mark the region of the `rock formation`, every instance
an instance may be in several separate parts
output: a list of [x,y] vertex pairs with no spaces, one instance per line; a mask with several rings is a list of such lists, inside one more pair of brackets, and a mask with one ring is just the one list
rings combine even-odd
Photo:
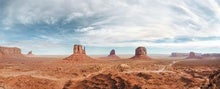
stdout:
[[107,59],[119,59],[121,58],[117,56],[114,49],[113,48],[110,52],[110,53],[107,57]]
[[220,70],[216,71],[214,71],[209,77],[209,79],[208,84],[207,84],[203,87],[200,89],[220,89]]
[[170,57],[185,57],[189,55],[188,53],[180,53],[174,52],[172,53],[171,53]]
[[[189,53],[184,53],[172,52],[170,56],[171,57],[186,57],[190,55]],[[195,53],[196,56],[201,56],[203,54],[199,53]]]
[[16,58],[23,57],[23,55],[21,53],[21,49],[20,49],[16,47],[0,47],[0,58]]
[[149,59],[151,58],[147,56],[147,51],[145,47],[140,47],[136,48],[135,52],[135,56],[134,56],[131,58],[129,59]]
[[190,52],[188,57],[185,59],[201,59],[201,57],[196,55],[195,52]]
[[34,55],[33,54],[32,51],[29,51],[27,55],[30,56]]
[[74,53],[70,56],[64,59],[64,60],[75,61],[87,61],[94,60],[92,58],[86,55],[85,46],[84,49],[82,45],[74,45],[73,52]]
[[202,57],[218,57],[216,58],[220,57],[220,53],[206,53],[208,54],[203,54]]

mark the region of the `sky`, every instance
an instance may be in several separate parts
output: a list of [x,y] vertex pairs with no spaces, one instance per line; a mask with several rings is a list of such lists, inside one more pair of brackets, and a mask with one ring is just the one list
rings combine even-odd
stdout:
[[220,0],[142,0],[0,0],[0,46],[7,46],[18,47],[22,49],[22,54],[32,50],[34,54],[45,55],[63,55],[72,53],[74,44],[81,44],[86,46],[87,54],[93,55],[102,54],[108,54],[111,49],[115,49],[117,54],[134,54],[135,47],[142,46],[147,47],[148,54],[169,54],[172,52],[187,52],[191,51],[203,53],[216,53],[220,52]]

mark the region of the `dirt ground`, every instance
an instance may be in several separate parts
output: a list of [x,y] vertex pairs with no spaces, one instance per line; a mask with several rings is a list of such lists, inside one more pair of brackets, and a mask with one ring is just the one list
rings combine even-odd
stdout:
[[93,62],[72,62],[61,60],[65,57],[39,56],[33,56],[31,57],[15,59],[0,59],[0,89],[220,89],[220,59],[216,58],[217,59],[188,59],[178,58],[160,57],[156,57],[151,60],[133,60],[129,59],[111,60],[98,59]]

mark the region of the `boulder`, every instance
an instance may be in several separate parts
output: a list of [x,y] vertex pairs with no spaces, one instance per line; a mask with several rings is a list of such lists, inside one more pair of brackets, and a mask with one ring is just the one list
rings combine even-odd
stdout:
[[21,49],[16,47],[0,47],[0,58],[15,58],[24,57],[22,53],[21,54]]
[[134,56],[129,59],[147,59],[147,60],[151,59],[151,58],[147,56],[147,51],[145,47],[139,47],[137,48],[136,48],[135,52],[135,56]]
[[73,52],[73,54],[66,58],[64,58],[64,60],[73,61],[78,61],[83,62],[90,61],[94,60],[92,58],[86,55],[86,51],[84,46],[84,49],[82,45],[76,45],[78,44],[74,45]]

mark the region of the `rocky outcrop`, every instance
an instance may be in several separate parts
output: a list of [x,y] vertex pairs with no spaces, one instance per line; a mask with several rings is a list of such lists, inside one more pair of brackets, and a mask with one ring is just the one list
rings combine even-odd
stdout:
[[21,53],[21,49],[16,47],[0,47],[0,58],[16,58],[23,57],[23,55]]
[[151,59],[151,58],[147,56],[147,51],[145,47],[140,47],[136,48],[135,52],[135,56],[134,56],[131,58],[129,59],[149,59],[147,60]]
[[141,89],[141,86],[139,86],[135,84],[132,85],[132,83],[126,79],[125,79],[122,77],[116,75],[108,74],[99,74],[94,76],[93,76],[90,78],[88,78],[82,81],[75,83],[71,81],[69,81],[64,85],[63,89]]
[[220,70],[219,70],[217,71],[216,71],[212,74],[209,76],[209,82],[203,87],[200,89],[220,89]]
[[110,54],[106,57],[109,59],[119,59],[121,58],[117,56],[114,49],[113,48],[110,52]]
[[86,52],[85,47],[84,47],[81,45],[74,45],[73,52],[74,53],[70,56],[64,59],[64,60],[75,61],[79,61],[84,62],[94,60],[92,58],[86,55]]
[[190,52],[188,57],[185,59],[201,59],[203,57],[199,56],[196,56],[195,52]]

